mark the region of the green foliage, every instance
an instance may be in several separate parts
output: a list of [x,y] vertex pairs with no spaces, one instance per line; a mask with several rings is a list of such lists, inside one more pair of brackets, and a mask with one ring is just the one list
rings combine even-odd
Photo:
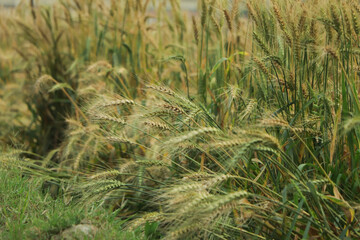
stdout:
[[[85,208],[76,204],[66,204],[62,198],[53,199],[48,192],[43,192],[41,189],[43,179],[30,177],[18,168],[15,168],[9,161],[18,162],[17,153],[2,152],[0,167],[0,198],[1,202],[0,215],[0,239],[49,239],[61,234],[65,230],[73,226],[81,223],[92,224],[98,229],[95,235],[91,239],[121,239],[126,236],[130,236],[134,239],[148,239],[142,236],[140,230],[129,232],[123,230],[124,221],[117,218],[115,214],[98,207],[92,206]],[[149,234],[154,234],[157,227],[153,226],[148,230]]]

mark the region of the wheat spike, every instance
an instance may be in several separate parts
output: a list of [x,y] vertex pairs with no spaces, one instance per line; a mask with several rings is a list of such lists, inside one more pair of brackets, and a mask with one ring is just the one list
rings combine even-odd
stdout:
[[92,137],[91,135],[84,144],[84,145],[81,150],[77,155],[74,162],[73,167],[75,170],[79,169],[80,163],[84,155],[88,149],[88,147],[90,144],[94,139],[93,135]]
[[162,93],[164,93],[171,96],[175,96],[175,94],[172,90],[165,87],[158,86],[152,85],[147,85],[146,88],[152,89]]
[[256,12],[255,11],[252,6],[248,1],[247,3],[247,8],[249,12],[250,18],[254,21],[256,26],[258,26],[259,25]]
[[334,28],[338,33],[340,36],[341,34],[341,30],[340,23],[341,25],[340,19],[338,15],[338,13],[334,5],[331,5],[330,7],[330,11],[331,15]]
[[91,65],[87,68],[87,71],[92,73],[96,72],[100,69],[106,69],[104,70],[112,69],[112,65],[106,61],[99,61]]
[[105,185],[112,184],[116,181],[118,180],[112,179],[103,179],[101,180],[92,181],[85,183],[87,184],[85,184],[80,187],[84,189],[88,188],[92,188],[96,187],[96,188],[100,186],[101,185]]
[[280,26],[281,30],[285,31],[285,23],[282,17],[279,9],[277,5],[275,4],[273,4],[273,8],[275,15],[276,18]]
[[355,11],[354,9],[351,9],[352,21],[354,30],[357,36],[358,34],[359,36],[360,30],[359,24],[358,22]]
[[104,103],[99,106],[102,107],[109,107],[113,106],[128,105],[133,105],[135,104],[133,100],[123,99],[119,100],[117,100]]
[[217,0],[212,0],[209,5],[208,15],[211,16],[213,12],[214,6]]
[[155,117],[159,117],[172,116],[176,116],[176,112],[167,110],[162,110],[160,111],[156,111],[144,114],[142,117],[144,118]]
[[231,33],[233,29],[232,24],[232,20],[230,16],[230,15],[226,9],[223,10],[224,14],[227,24],[229,30]]
[[278,8],[277,4],[273,3],[273,10],[275,14],[275,18],[276,18],[279,24],[280,28],[283,32],[284,33],[286,42],[290,45],[292,44],[292,40],[288,32],[287,33],[285,22],[281,14],[279,7]]
[[122,124],[124,124],[122,125],[126,124],[125,120],[121,119],[122,118],[113,117],[103,114],[97,114],[95,115],[94,115],[93,119],[95,120],[99,120],[112,122]]
[[358,12],[359,15],[360,13],[360,5],[356,2],[354,1],[352,4],[353,8]]
[[162,107],[171,111],[175,112],[177,114],[184,114],[185,112],[183,109],[177,106],[172,105],[168,104],[164,104]]
[[317,30],[316,21],[314,20],[312,20],[310,24],[310,33],[311,37],[315,40],[317,39]]
[[278,151],[275,149],[269,147],[261,146],[257,146],[253,148],[253,150],[263,152],[270,152],[276,154],[274,155],[279,155],[279,151]]
[[231,19],[236,19],[237,16],[239,12],[239,0],[234,0],[232,1],[231,14]]
[[136,163],[140,165],[149,167],[154,166],[170,166],[164,162],[160,160],[137,160]]
[[219,130],[218,128],[208,127],[204,127],[206,128],[201,128],[190,132],[186,134],[172,139],[166,142],[165,145],[170,144],[175,144],[180,143],[184,141],[189,140],[198,135],[209,133],[214,133],[219,132]]
[[183,176],[182,180],[184,181],[188,181],[189,179],[194,180],[206,179],[212,177],[213,175],[214,174],[210,174],[206,172],[193,172],[195,173],[190,173]]
[[176,194],[189,191],[198,190],[203,188],[203,184],[201,183],[195,183],[191,182],[193,183],[185,183],[178,186],[173,187],[167,191],[166,190],[166,194],[172,195],[170,194]]
[[111,142],[121,143],[132,144],[137,144],[129,139],[120,137],[113,136],[109,136],[105,138],[107,140]]
[[206,189],[210,189],[213,188],[223,182],[233,177],[229,174],[218,174],[220,175],[216,175],[208,180],[204,183],[202,188]]
[[346,9],[345,3],[343,1],[343,12],[344,20],[345,24],[346,32],[350,37],[352,33],[350,20],[347,12]]
[[165,238],[167,239],[181,239],[181,235],[182,236],[187,233],[191,231],[192,232],[203,228],[203,225],[200,223],[196,224],[193,224],[189,226],[178,227],[176,230],[170,232],[169,234],[170,235]]
[[315,185],[318,185],[329,184],[329,180],[327,179],[318,179],[314,180],[311,180],[310,182]]
[[298,23],[297,30],[299,32],[303,32],[304,28],[306,25],[306,17],[307,13],[306,10],[303,10],[303,11],[300,18]]
[[216,201],[213,202],[209,204],[208,208],[208,212],[209,211],[219,210],[222,206],[223,207],[232,202],[249,196],[251,195],[249,192],[242,190],[239,191],[227,194],[223,196]]
[[106,185],[95,190],[94,192],[95,194],[100,193],[106,191],[113,190],[111,189],[119,188],[125,186],[127,186],[127,184],[117,180],[112,180],[112,182],[108,182],[110,183]]
[[266,126],[274,126],[274,127],[276,126],[287,127],[289,126],[288,122],[278,117],[273,116],[275,117],[265,118],[267,119],[262,119],[260,122],[261,125]]
[[332,31],[332,27],[333,25],[332,21],[329,20],[325,18],[323,18],[321,19],[325,26],[325,29],[329,42],[331,42],[333,37]]
[[325,52],[332,56],[334,59],[339,60],[339,57],[335,50],[330,46],[326,46],[328,47],[325,47]]
[[207,20],[207,16],[208,12],[207,13],[207,8],[205,0],[202,0],[201,4],[202,4],[201,20],[201,25],[204,29],[206,21]]
[[239,146],[246,145],[248,145],[248,143],[254,143],[261,142],[261,140],[260,139],[242,138],[240,139],[236,139],[224,141],[216,142],[211,144],[210,146],[213,147],[219,147],[223,148]]
[[197,205],[203,201],[208,199],[209,198],[213,196],[206,191],[197,191],[196,194],[196,196],[193,196],[193,200],[186,204],[180,209],[180,213],[184,214],[188,214],[188,212],[191,212]]
[[129,231],[133,231],[140,226],[144,225],[145,223],[150,222],[160,221],[164,220],[164,218],[163,213],[155,212],[150,212],[141,216],[141,218],[137,218],[136,220],[132,221],[130,225],[129,226]]
[[212,14],[211,16],[211,20],[216,31],[219,36],[221,36],[221,28],[220,26]]
[[257,58],[255,57],[253,57],[253,60],[264,74],[268,77],[270,76],[270,73],[263,62]]
[[195,17],[196,16],[192,16],[193,30],[194,34],[194,38],[197,45],[199,44],[199,32],[197,27],[197,23]]
[[93,175],[88,178],[92,179],[98,179],[111,177],[115,177],[121,174],[118,170],[112,169],[114,170],[109,170],[104,172],[100,172]]
[[243,120],[252,113],[255,108],[257,105],[257,101],[254,99],[250,99],[249,103],[247,104],[246,108],[241,114],[240,119]]
[[266,55],[271,55],[270,52],[270,51],[263,40],[261,39],[260,38],[256,32],[253,32],[253,36],[255,40],[258,44],[262,50],[263,50]]
[[147,121],[143,123],[146,125],[152,127],[157,128],[161,130],[170,130],[170,128],[165,124],[159,122],[151,121]]
[[51,82],[56,82],[52,76],[46,74],[44,75],[43,75],[39,78],[36,81],[34,85],[35,92],[38,93],[44,93],[47,87],[48,87],[47,85]]

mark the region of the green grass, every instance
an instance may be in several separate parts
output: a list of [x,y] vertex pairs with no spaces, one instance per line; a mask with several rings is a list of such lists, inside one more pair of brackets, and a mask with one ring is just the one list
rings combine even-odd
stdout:
[[33,178],[25,175],[18,169],[10,168],[0,168],[0,239],[6,240],[27,239],[50,239],[76,224],[84,223],[94,225],[98,230],[92,239],[146,239],[141,228],[131,232],[123,230],[124,221],[114,216],[116,215],[101,207],[95,208],[84,208],[83,206],[72,204],[65,204],[62,198],[53,199],[48,193],[43,193],[42,188],[42,180],[38,178]]

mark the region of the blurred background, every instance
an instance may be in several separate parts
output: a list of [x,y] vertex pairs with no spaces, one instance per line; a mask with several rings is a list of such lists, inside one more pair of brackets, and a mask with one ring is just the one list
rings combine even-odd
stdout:
[[[180,0],[182,9],[185,10],[191,10],[193,11],[197,9],[197,0]],[[17,5],[21,2],[25,2],[22,0],[0,0],[0,6],[7,7],[13,7]],[[35,3],[44,4],[51,4],[57,1],[55,0],[34,0]],[[104,0],[104,2],[109,2],[109,0]]]

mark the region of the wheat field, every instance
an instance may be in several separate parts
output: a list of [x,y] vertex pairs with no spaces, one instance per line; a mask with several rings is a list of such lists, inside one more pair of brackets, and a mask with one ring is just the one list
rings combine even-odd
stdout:
[[305,1],[267,0],[198,0],[198,12],[183,10],[180,1],[127,0],[103,2],[94,0],[61,0],[50,6],[40,6],[24,1],[8,14],[0,14],[0,129],[1,169],[17,168],[23,175],[43,182],[43,192],[61,201],[81,206],[96,206],[113,211],[126,231],[137,231],[139,239],[358,239],[360,235],[360,103],[359,99],[360,53],[360,3],[354,0],[311,0]]

